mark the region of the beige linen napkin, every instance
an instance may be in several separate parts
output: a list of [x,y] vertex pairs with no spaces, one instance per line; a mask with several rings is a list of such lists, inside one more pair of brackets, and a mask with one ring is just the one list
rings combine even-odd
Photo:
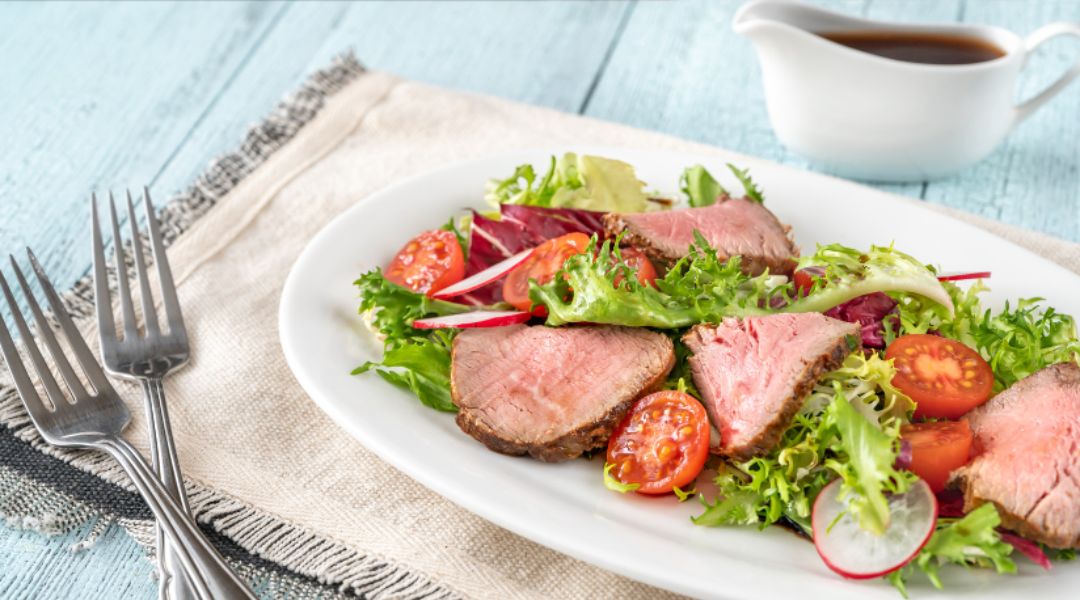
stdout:
[[[662,592],[570,558],[523,539],[453,505],[379,460],[324,416],[293,379],[278,343],[277,312],[280,292],[288,271],[307,242],[336,215],[383,187],[410,176],[461,160],[536,146],[610,145],[688,151],[751,164],[761,161],[667,136],[497,99],[433,88],[379,73],[367,73],[331,98],[323,111],[290,142],[248,177],[170,248],[170,254],[194,348],[192,364],[167,382],[173,425],[185,474],[200,484],[194,489],[196,509],[234,539],[271,559],[334,583],[348,579],[346,572],[359,564],[328,560],[327,553],[346,557],[350,551],[396,564],[418,578],[452,594],[490,598],[618,598],[662,596]],[[1080,273],[1080,246],[961,215]],[[147,438],[141,419],[128,435],[138,445]]]

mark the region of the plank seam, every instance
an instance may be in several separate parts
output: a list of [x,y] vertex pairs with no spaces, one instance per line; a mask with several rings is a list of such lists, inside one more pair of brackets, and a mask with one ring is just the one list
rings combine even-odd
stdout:
[[588,88],[585,96],[578,110],[578,114],[584,114],[594,94],[605,71],[609,64],[617,46],[622,37],[637,4],[636,0],[634,0],[624,10],[611,41],[607,48],[595,75]]
[[275,30],[292,4],[291,1],[282,5],[271,19],[269,23],[259,35],[240,61],[200,113],[150,180],[149,187],[153,187],[190,140],[198,128],[248,65],[255,54],[263,45],[269,34]]

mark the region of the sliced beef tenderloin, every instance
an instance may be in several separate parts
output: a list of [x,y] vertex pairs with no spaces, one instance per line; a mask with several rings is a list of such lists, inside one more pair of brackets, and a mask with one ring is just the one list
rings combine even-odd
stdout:
[[978,454],[969,464],[954,473],[953,480],[963,489],[966,511],[990,501],[997,506],[1005,527],[1023,536],[1056,548],[1080,548],[1080,367],[1073,363],[1062,363],[1045,368],[1018,382],[966,416],[974,433]]
[[718,325],[701,324],[692,328],[683,339],[693,354],[689,359],[695,384],[701,394],[713,425],[720,432],[720,440],[714,451],[741,461],[766,453],[774,447],[819,378],[824,374],[839,367],[859,339],[859,326],[815,313],[800,314],[781,314],[741,319],[727,318]]
[[578,457],[585,451],[604,446],[613,429],[638,397],[661,386],[675,361],[672,341],[663,334],[637,328],[590,326],[556,328],[524,325],[464,331],[453,342],[451,373],[452,397],[459,410],[457,421],[459,428],[497,452],[513,455],[528,454],[543,461],[558,462]]
[[605,226],[610,236],[623,235],[623,242],[639,248],[651,258],[663,264],[669,264],[686,255],[694,239],[694,230],[698,231],[724,259],[738,255],[742,257],[742,269],[755,276],[768,269],[771,273],[790,275],[794,269],[799,252],[789,234],[790,228],[780,223],[778,219],[760,203],[743,198],[736,199],[724,197],[711,206],[672,211],[628,214],[612,213],[605,216]]

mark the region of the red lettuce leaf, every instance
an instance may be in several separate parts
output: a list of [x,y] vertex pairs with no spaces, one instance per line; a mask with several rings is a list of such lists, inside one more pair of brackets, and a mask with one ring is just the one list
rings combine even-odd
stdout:
[[[598,234],[603,238],[604,230],[602,218],[605,213],[575,209],[550,208],[505,204],[500,206],[501,220],[490,219],[474,211],[470,236],[469,257],[465,273],[467,277],[529,248],[534,247],[545,241],[568,233],[579,232],[587,235]],[[501,300],[501,280],[462,296],[465,300],[475,304],[491,304]]]
[[845,303],[828,310],[824,314],[830,317],[860,325],[863,346],[870,348],[885,348],[885,325],[883,321],[886,316],[895,312],[897,304],[893,299],[883,292],[876,292],[871,294],[857,297]]
[[998,531],[1000,536],[1003,541],[1011,545],[1014,549],[1022,554],[1038,565],[1047,570],[1051,570],[1051,562],[1038,543],[1032,541],[1010,532],[999,529]]

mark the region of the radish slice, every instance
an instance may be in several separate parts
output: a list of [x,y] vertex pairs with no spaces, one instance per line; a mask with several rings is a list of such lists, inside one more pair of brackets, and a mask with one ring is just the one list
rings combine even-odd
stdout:
[[483,310],[423,319],[413,320],[413,327],[419,329],[462,328],[479,328],[504,326],[523,323],[529,320],[531,313],[523,311],[489,311]]
[[535,249],[529,249],[514,255],[473,275],[434,293],[432,297],[438,299],[446,299],[462,295],[484,286],[504,276],[531,256]]
[[847,508],[838,496],[841,489],[841,480],[837,479],[822,489],[814,504],[812,519],[814,543],[819,554],[828,567],[846,578],[863,579],[880,577],[900,568],[913,559],[929,540],[935,528],[938,508],[936,499],[928,484],[921,480],[917,481],[907,493],[889,496],[890,522],[884,534],[878,535],[860,528],[856,520],[846,513],[837,519]]
[[943,274],[937,277],[939,281],[959,281],[975,279],[985,279],[991,277],[991,271],[986,271],[984,272],[977,272],[959,273]]

